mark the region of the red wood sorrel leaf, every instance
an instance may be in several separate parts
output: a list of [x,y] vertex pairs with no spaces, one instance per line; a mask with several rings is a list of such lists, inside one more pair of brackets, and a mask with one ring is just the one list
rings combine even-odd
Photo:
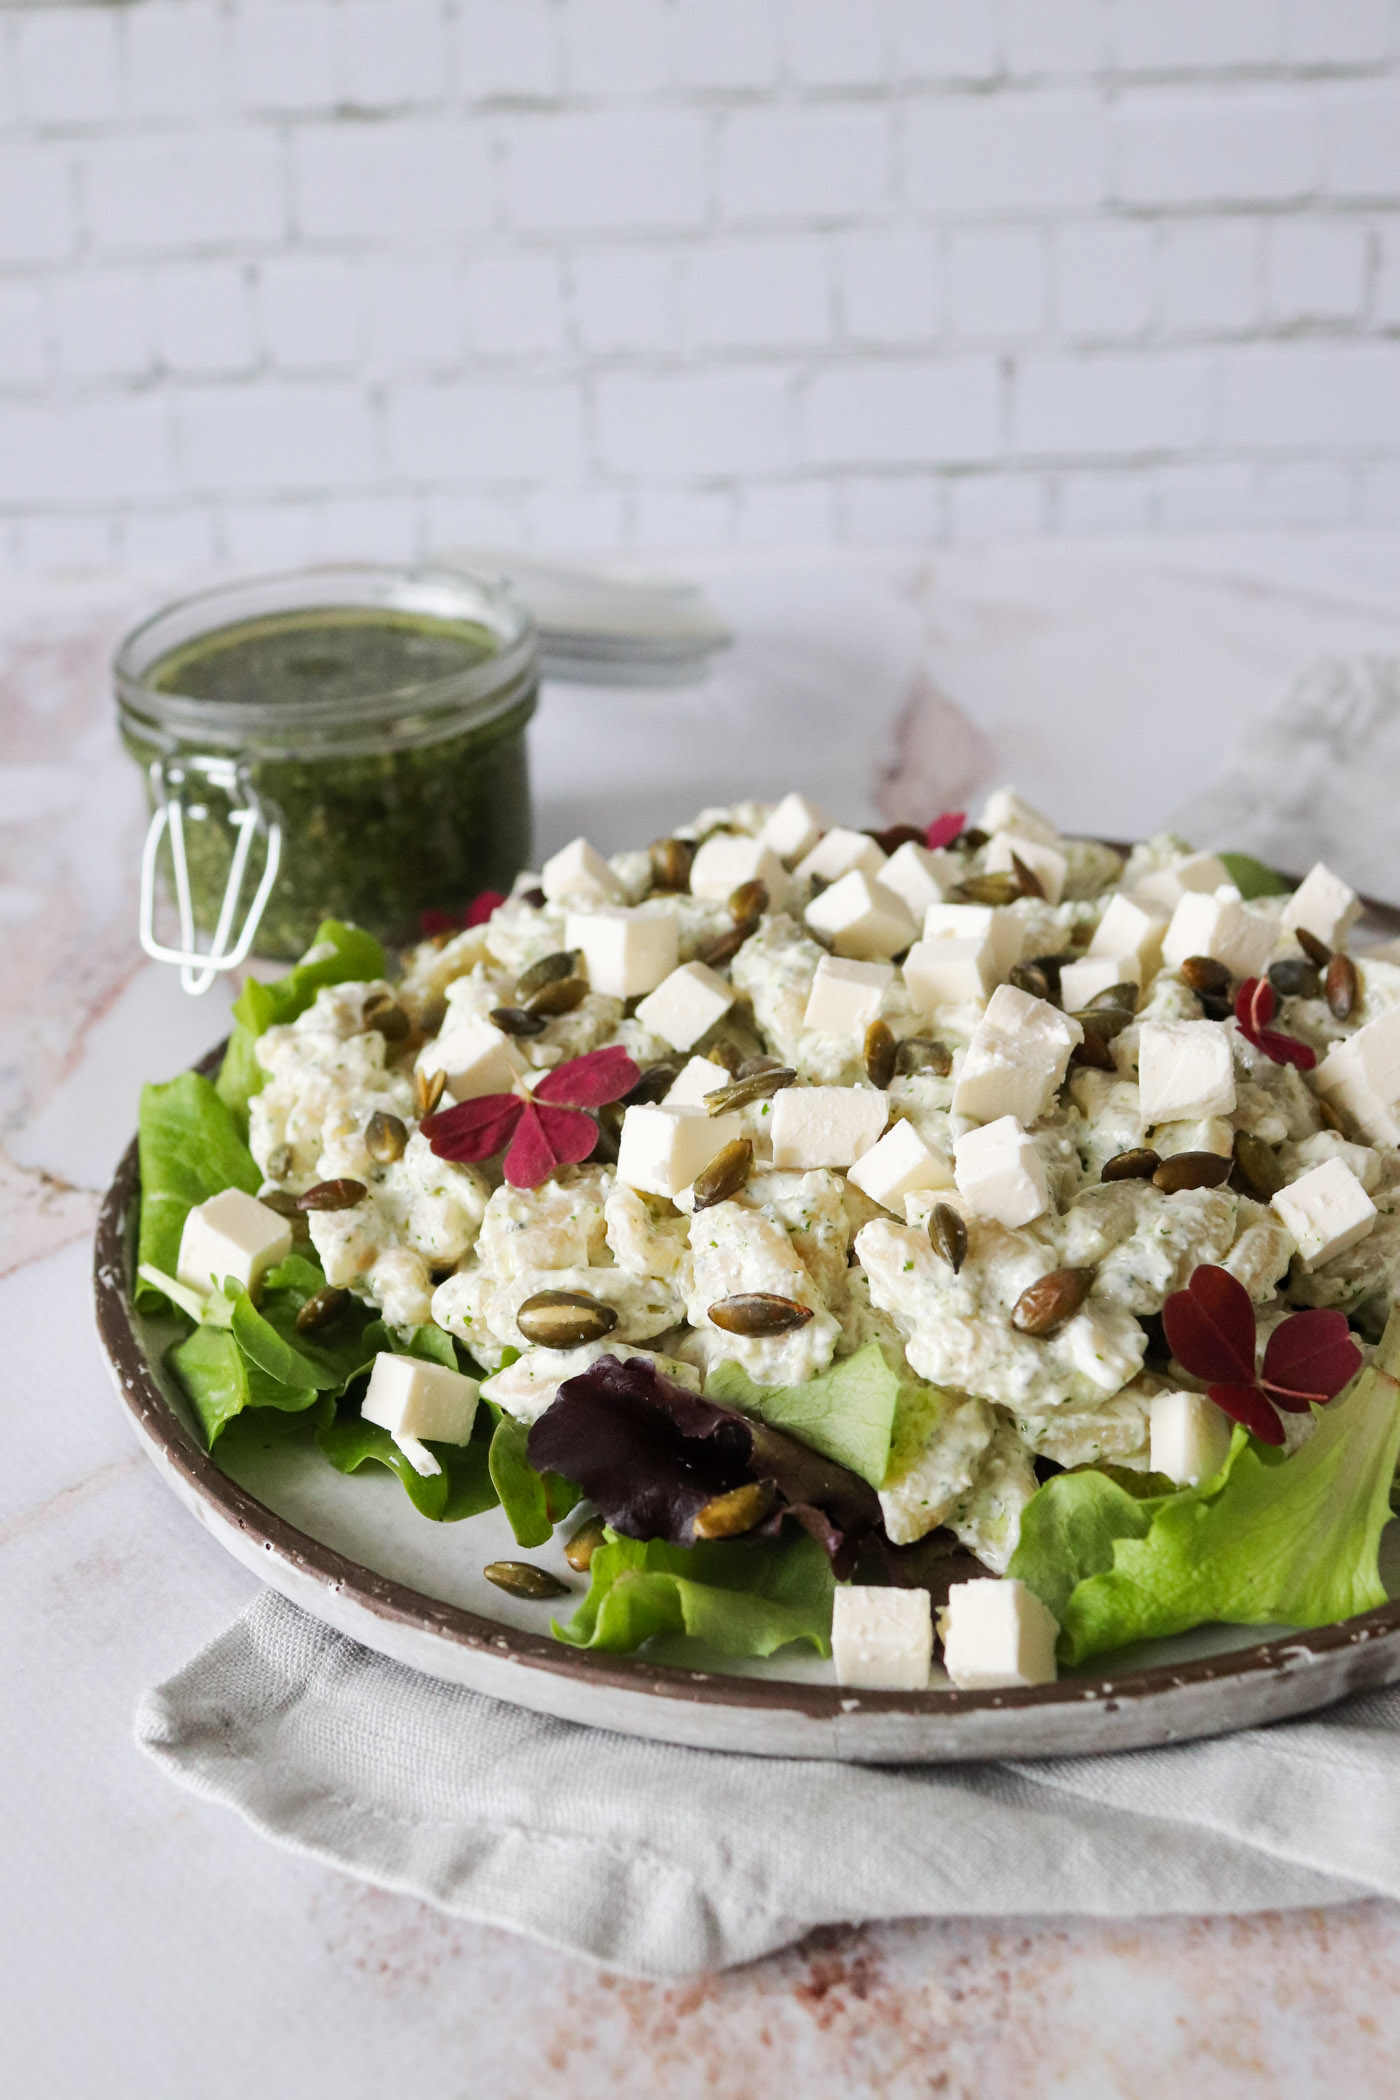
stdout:
[[1210,1384],[1208,1391],[1211,1401],[1234,1420],[1239,1422],[1262,1441],[1274,1445],[1281,1445],[1285,1440],[1285,1434],[1277,1413],[1269,1401],[1255,1385],[1231,1384]]
[[419,913],[419,930],[424,939],[433,939],[454,933],[459,930],[458,920],[449,911],[433,908],[426,908]]
[[521,1114],[503,1164],[504,1178],[513,1187],[536,1187],[561,1165],[581,1163],[591,1155],[598,1138],[597,1124],[586,1114],[574,1109],[535,1105],[533,1101],[521,1102]]
[[947,812],[936,818],[928,827],[926,835],[927,850],[934,851],[949,845],[966,829],[966,812]]
[[1290,1064],[1303,1071],[1312,1069],[1318,1060],[1311,1046],[1270,1027],[1277,1005],[1275,990],[1267,979],[1247,979],[1240,986],[1235,999],[1235,1017],[1241,1032],[1252,1045],[1278,1064]]
[[620,1099],[634,1087],[640,1077],[640,1068],[620,1046],[607,1046],[566,1062],[546,1074],[534,1089],[534,1098],[540,1102],[562,1103],[575,1108],[596,1108]]
[[1204,1263],[1193,1271],[1186,1289],[1168,1297],[1163,1308],[1164,1327],[1173,1354],[1186,1370],[1198,1378],[1231,1386],[1253,1384],[1255,1377],[1255,1318],[1253,1304],[1245,1287],[1225,1269]]
[[1352,1337],[1344,1313],[1333,1309],[1315,1309],[1298,1312],[1285,1319],[1268,1339],[1260,1381],[1273,1402],[1290,1412],[1306,1412],[1309,1403],[1324,1404],[1337,1396],[1361,1368],[1362,1354]]
[[506,902],[505,894],[486,889],[477,895],[468,906],[461,922],[465,928],[470,929],[485,923],[500,906]]
[[493,1157],[509,1143],[524,1110],[525,1102],[513,1093],[480,1097],[453,1105],[425,1119],[421,1126],[435,1156],[458,1162],[477,1162]]

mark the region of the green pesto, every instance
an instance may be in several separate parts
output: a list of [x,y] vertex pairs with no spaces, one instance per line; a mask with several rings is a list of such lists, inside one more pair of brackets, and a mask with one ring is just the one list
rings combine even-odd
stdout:
[[[524,730],[537,700],[532,686],[513,707],[485,723],[453,729],[454,701],[439,689],[494,654],[494,639],[483,625],[391,610],[347,607],[280,614],[225,626],[179,647],[153,666],[147,681],[154,690],[204,700],[287,702],[289,742],[296,737],[296,703],[395,695],[399,704],[423,688],[425,721],[436,715],[442,732],[428,742],[397,744],[387,730],[380,750],[277,756],[266,740],[247,765],[252,786],[283,823],[283,865],[255,942],[260,955],[291,959],[302,954],[325,917],[353,921],[391,945],[413,939],[424,909],[458,912],[483,889],[506,889],[531,852],[531,820]],[[226,797],[210,787],[199,798],[210,817],[184,826],[193,905],[200,930],[213,932],[234,848]],[[157,754],[129,728],[126,747],[144,764]],[[258,874],[256,851],[242,902],[248,902]]]

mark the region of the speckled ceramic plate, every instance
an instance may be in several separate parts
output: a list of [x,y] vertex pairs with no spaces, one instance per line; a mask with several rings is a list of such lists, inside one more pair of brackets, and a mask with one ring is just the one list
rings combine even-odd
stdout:
[[[748,1666],[720,1657],[699,1668],[694,1647],[635,1658],[582,1654],[555,1641],[548,1632],[549,1606],[512,1599],[483,1580],[483,1565],[518,1552],[500,1510],[453,1525],[435,1525],[417,1514],[394,1477],[378,1467],[346,1479],[312,1452],[244,1447],[226,1469],[207,1453],[163,1359],[175,1325],[139,1315],[131,1302],[139,1170],[133,1141],[104,1200],[96,1238],[95,1289],[99,1333],[116,1385],[142,1444],[176,1495],[234,1556],[294,1603],[364,1644],[434,1676],[571,1721],[714,1750],[870,1762],[1028,1758],[1142,1747],[1259,1725],[1317,1709],[1357,1690],[1400,1680],[1400,1602],[1319,1630],[1216,1628],[1118,1655],[1110,1672],[1079,1670],[1050,1687],[978,1694],[937,1687],[922,1693],[856,1693],[834,1685],[829,1665],[794,1649]],[[1371,905],[1365,928],[1373,940],[1400,935],[1400,911]],[[556,1544],[529,1555],[581,1588]],[[1399,1551],[1387,1573],[1390,1593],[1400,1597]]]

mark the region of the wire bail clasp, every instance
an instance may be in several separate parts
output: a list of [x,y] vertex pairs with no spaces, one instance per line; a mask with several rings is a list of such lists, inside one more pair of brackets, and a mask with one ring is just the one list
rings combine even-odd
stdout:
[[[197,997],[210,989],[216,975],[240,965],[250,950],[281,866],[282,824],[263,807],[243,764],[230,758],[153,759],[148,770],[154,807],[142,854],[139,933],[143,949],[152,959],[180,966],[183,990]],[[215,930],[208,951],[198,949],[192,904],[185,836],[185,821],[215,821],[198,799],[186,805],[186,789],[198,790],[201,781],[227,798],[235,839],[231,864]],[[176,949],[159,942],[154,931],[156,876],[161,843],[168,836],[181,945]],[[255,839],[260,832],[266,842],[263,870],[236,940],[229,946],[233,922]]]

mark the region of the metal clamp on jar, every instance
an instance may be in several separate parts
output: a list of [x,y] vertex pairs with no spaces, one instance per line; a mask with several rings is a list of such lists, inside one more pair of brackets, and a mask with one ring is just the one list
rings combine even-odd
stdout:
[[[180,966],[185,990],[197,994],[251,953],[295,960],[327,917],[354,921],[391,944],[411,940],[424,910],[456,912],[484,888],[506,889],[531,852],[525,729],[539,696],[536,636],[530,617],[502,585],[454,570],[340,564],[233,584],[184,599],[135,629],[117,650],[114,673],[123,741],[145,770],[152,813],[142,860],[140,938],[148,955]],[[156,892],[161,861],[167,860],[179,927],[178,946],[156,934]]]

